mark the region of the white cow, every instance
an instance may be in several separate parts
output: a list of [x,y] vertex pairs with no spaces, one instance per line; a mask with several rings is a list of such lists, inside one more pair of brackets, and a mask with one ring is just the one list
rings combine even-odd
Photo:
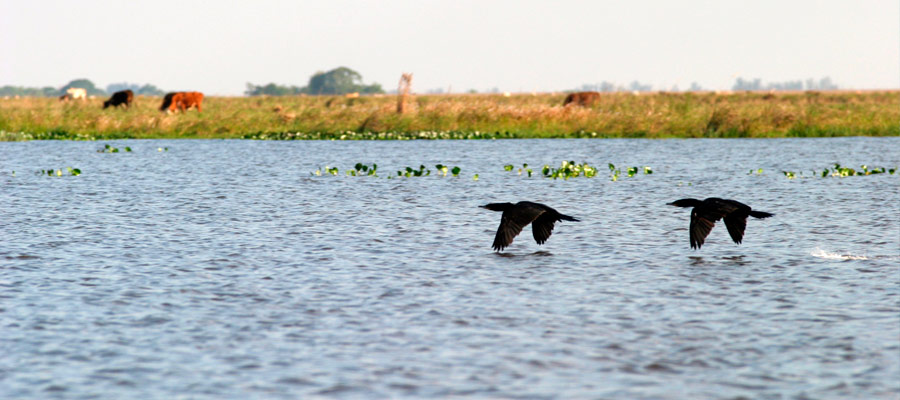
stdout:
[[87,94],[85,88],[76,88],[68,88],[66,92],[69,99],[75,100],[80,99],[84,101],[87,99]]

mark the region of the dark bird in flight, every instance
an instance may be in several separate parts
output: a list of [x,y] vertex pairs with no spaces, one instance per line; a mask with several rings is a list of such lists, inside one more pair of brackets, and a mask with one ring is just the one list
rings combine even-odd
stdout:
[[748,206],[737,201],[717,198],[708,198],[702,201],[695,199],[682,199],[666,204],[679,207],[692,207],[690,226],[690,243],[692,249],[699,249],[714,226],[716,221],[724,218],[724,222],[731,237],[736,244],[741,244],[746,226],[746,221],[748,216],[761,219],[770,217],[775,214],[758,211],[754,211]]
[[492,203],[480,207],[495,211],[501,211],[503,215],[492,246],[495,251],[500,251],[510,245],[515,237],[531,222],[532,225],[533,236],[537,244],[542,245],[550,236],[556,222],[561,220],[572,221],[580,221],[573,217],[561,214],[554,209],[543,204],[525,201],[514,204],[510,203]]

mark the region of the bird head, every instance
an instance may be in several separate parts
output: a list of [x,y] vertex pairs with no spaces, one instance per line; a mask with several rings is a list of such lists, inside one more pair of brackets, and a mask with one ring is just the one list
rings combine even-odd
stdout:
[[699,200],[695,199],[680,199],[666,204],[668,205],[680,207],[695,207],[703,203]]
[[482,208],[488,209],[494,211],[504,211],[513,206],[513,204],[511,203],[492,203],[481,206],[479,207]]

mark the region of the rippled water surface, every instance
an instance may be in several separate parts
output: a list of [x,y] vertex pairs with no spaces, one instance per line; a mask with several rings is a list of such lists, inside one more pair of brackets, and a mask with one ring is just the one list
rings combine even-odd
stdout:
[[[98,154],[103,142],[0,142],[0,398],[216,398],[414,398],[467,396],[483,398],[773,398],[899,398],[900,382],[900,175],[786,179],[780,171],[806,171],[841,165],[900,166],[898,137],[788,140],[532,140],[386,142],[107,141],[132,153]],[[688,243],[689,210],[664,205],[680,197],[734,198],[776,217],[749,221],[743,245],[734,245],[720,222],[699,252]],[[520,199],[546,203],[582,222],[561,222],[545,246],[537,246],[526,229],[502,255],[490,248],[500,215],[477,206]],[[558,165],[563,159],[600,165],[602,178],[553,180],[503,171],[503,164]],[[460,177],[384,178],[391,170],[441,163],[462,168]],[[621,167],[650,165],[656,173],[611,181],[604,167],[611,162]],[[358,162],[378,164],[381,178],[346,177],[343,171]],[[35,170],[79,167],[81,176],[40,177]],[[341,176],[312,176],[324,165],[340,167]]]

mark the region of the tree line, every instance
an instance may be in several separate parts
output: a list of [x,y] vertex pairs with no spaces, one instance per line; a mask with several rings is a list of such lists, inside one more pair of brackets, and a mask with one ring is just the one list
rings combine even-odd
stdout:
[[[251,83],[247,83],[246,95],[251,96],[267,95],[272,96],[301,95],[330,95],[352,93],[356,92],[366,94],[385,93],[380,84],[364,84],[361,74],[347,67],[339,67],[326,72],[320,71],[310,77],[307,86],[287,86],[271,83],[264,85],[255,85]],[[20,96],[53,97],[65,94],[67,89],[74,87],[85,89],[88,95],[97,96],[105,96],[118,91],[130,89],[137,95],[150,95],[159,96],[165,94],[163,90],[151,84],[143,85],[125,82],[109,84],[105,89],[99,88],[91,81],[87,79],[76,79],[59,88],[49,86],[40,88],[7,85],[0,87],[0,96]]]
[[294,86],[285,86],[272,83],[264,85],[255,85],[247,82],[247,88],[244,93],[249,96],[258,96],[265,95],[270,96],[303,95],[330,95],[352,93],[368,94],[385,93],[380,84],[374,83],[366,86],[363,82],[361,74],[347,67],[339,67],[326,72],[319,71],[310,77],[307,86],[302,87]]
[[130,89],[137,95],[150,95],[157,96],[165,94],[165,92],[152,84],[145,84],[143,85],[125,82],[121,83],[115,83],[107,85],[106,89],[99,88],[91,81],[87,79],[75,79],[59,88],[47,86],[40,88],[7,85],[0,87],[0,96],[20,96],[43,97],[55,97],[65,94],[67,89],[75,87],[85,89],[88,95],[97,96],[104,96],[121,90]]
[[[825,77],[818,80],[811,79],[780,82],[763,83],[761,79],[757,78],[748,80],[738,77],[732,87],[733,91],[766,91],[770,90],[783,91],[826,90],[835,90],[840,88],[833,83],[830,77]],[[605,81],[595,84],[584,84],[575,91],[621,92],[648,92],[654,90],[652,85],[642,83],[634,81],[627,85],[620,85],[610,82]],[[705,89],[696,82],[693,82],[687,91],[705,91]],[[681,91],[677,86],[670,88],[662,88],[658,90],[675,91],[673,92]]]
[[764,90],[787,91],[822,90],[835,90],[840,88],[832,82],[830,77],[826,77],[822,78],[817,81],[811,78],[804,81],[800,80],[770,83],[763,84],[760,78],[749,80],[738,77],[731,90],[740,91],[759,91]]

